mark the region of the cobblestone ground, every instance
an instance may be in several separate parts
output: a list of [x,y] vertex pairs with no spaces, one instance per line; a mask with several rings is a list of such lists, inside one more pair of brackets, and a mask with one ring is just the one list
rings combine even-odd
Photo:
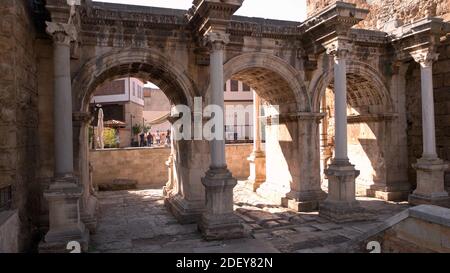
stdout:
[[382,221],[408,207],[407,203],[390,203],[370,198],[357,198],[365,208],[377,216],[372,221],[344,223],[339,225],[319,217],[317,212],[305,213],[297,213],[274,204],[258,196],[246,187],[244,182],[239,182],[235,190],[235,205],[236,213],[243,219],[248,235],[246,239],[207,242],[202,239],[195,224],[187,225],[180,225],[172,215],[165,209],[161,190],[155,189],[128,191],[106,192],[99,192],[99,215],[97,232],[91,236],[91,252],[220,252],[251,252],[262,253],[285,252],[327,252],[378,225]]

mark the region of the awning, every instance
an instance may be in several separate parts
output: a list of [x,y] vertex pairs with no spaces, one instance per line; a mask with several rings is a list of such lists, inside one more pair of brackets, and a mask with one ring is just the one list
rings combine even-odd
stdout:
[[156,125],[161,124],[165,122],[166,122],[170,115],[170,113],[169,113],[165,114],[165,115],[154,120],[146,123],[150,124],[148,125]]
[[107,120],[109,121],[105,121],[104,124],[105,127],[114,128],[124,128],[126,127],[126,123],[122,122],[123,121],[113,120]]

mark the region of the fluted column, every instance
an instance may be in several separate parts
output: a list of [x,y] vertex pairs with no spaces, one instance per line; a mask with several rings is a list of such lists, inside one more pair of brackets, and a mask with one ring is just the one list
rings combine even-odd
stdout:
[[432,70],[433,62],[438,59],[438,54],[432,49],[429,48],[417,51],[411,54],[415,61],[420,64],[421,76],[421,91],[422,111],[423,145],[423,151],[422,158],[418,159],[417,163],[413,165],[417,171],[417,188],[409,197],[409,202],[414,205],[423,204],[432,204],[446,206],[450,207],[450,200],[448,194],[445,189],[444,180],[444,172],[448,167],[442,160],[438,158],[436,150],[435,123],[433,88],[433,72]]
[[[199,229],[206,240],[217,240],[231,238],[238,238],[244,235],[243,227],[239,219],[233,212],[233,189],[238,182],[227,168],[225,157],[225,138],[224,134],[218,139],[214,139],[210,141],[211,153],[211,163],[210,167],[202,181],[205,187],[206,201],[206,207],[205,211],[202,215],[199,225]],[[206,35],[205,40],[210,49],[210,92],[211,104],[218,106],[224,111],[224,100],[223,87],[224,83],[223,74],[223,61],[224,47],[228,43],[229,39],[228,35],[223,32],[211,32]],[[225,120],[223,117],[220,124],[215,124],[216,130],[221,130],[217,127],[224,128]]]
[[253,91],[253,148],[252,152],[248,158],[250,166],[250,175],[248,179],[250,186],[255,192],[259,187],[265,180],[265,153],[261,149],[261,139],[260,116],[261,116],[260,105],[261,104],[259,95]]
[[320,205],[320,215],[337,222],[342,222],[356,220],[359,218],[365,218],[363,211],[356,200],[355,195],[355,180],[359,173],[349,161],[347,150],[347,93],[346,62],[347,56],[351,48],[346,40],[337,39],[326,46],[328,54],[333,58],[334,66],[334,85],[335,117],[335,154],[331,164],[324,172],[328,178],[329,183],[327,199]]
[[76,32],[73,25],[51,22],[47,22],[47,33],[52,36],[53,40],[54,60],[54,142],[55,158],[54,169],[55,177],[48,190],[44,191],[44,197],[49,201],[49,230],[40,246],[40,252],[66,252],[66,246],[69,241],[75,241],[79,242],[84,250],[87,250],[88,233],[80,219],[80,200],[83,190],[77,179],[73,173],[73,148],[72,99],[70,65],[70,42],[76,39]]

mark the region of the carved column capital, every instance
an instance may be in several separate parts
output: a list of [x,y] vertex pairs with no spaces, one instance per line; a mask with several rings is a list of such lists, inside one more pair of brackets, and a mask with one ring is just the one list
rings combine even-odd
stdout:
[[54,43],[69,46],[72,41],[76,41],[77,39],[77,34],[75,26],[71,24],[58,23],[54,22],[46,22],[47,27],[46,30],[47,33],[52,36]]
[[424,49],[416,51],[410,53],[414,60],[419,63],[422,67],[431,67],[433,63],[433,62],[438,60],[439,54],[435,50],[427,48],[428,49]]
[[211,50],[215,51],[218,50],[222,50],[224,49],[226,44],[228,44],[230,40],[229,35],[229,34],[218,32],[208,32],[204,37],[203,41],[204,45],[208,46]]
[[351,46],[349,42],[344,40],[336,40],[332,42],[324,45],[327,54],[332,56],[336,59],[346,59],[351,49]]

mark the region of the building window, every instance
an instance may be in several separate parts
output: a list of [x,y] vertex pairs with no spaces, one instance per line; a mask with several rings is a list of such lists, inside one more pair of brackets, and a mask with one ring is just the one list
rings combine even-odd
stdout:
[[239,90],[239,82],[235,80],[231,80],[231,92],[238,92]]
[[250,86],[244,83],[243,84],[243,91],[245,92],[249,92],[251,90]]
[[12,191],[11,186],[6,186],[8,187],[1,188],[0,191],[0,211],[8,210],[11,208],[12,198]]

